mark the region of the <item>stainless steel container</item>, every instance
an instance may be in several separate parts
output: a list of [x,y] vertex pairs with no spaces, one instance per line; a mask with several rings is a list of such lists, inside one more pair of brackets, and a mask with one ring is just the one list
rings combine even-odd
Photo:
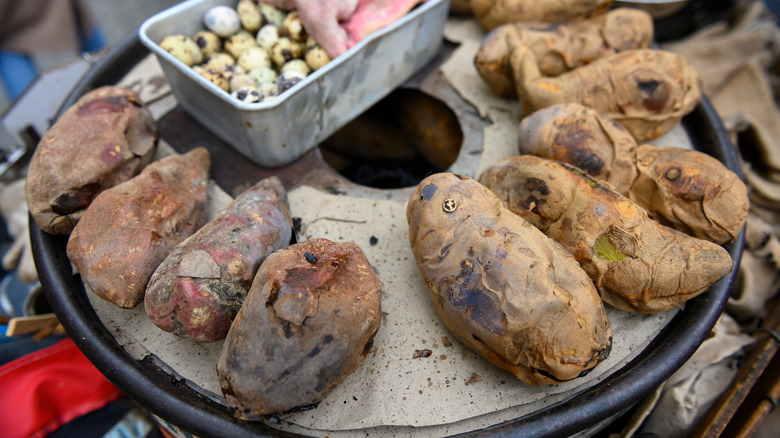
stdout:
[[158,43],[167,36],[175,34],[193,35],[203,29],[202,17],[207,10],[216,5],[235,5],[235,0],[189,0],[147,19],[138,30],[143,44],[155,53],[182,108],[201,124],[255,163],[268,167],[276,167],[292,162],[378,101],[428,63],[440,49],[449,7],[449,0],[428,0],[394,23],[371,34],[351,49],[310,75],[303,81],[271,101],[251,104],[239,101],[196,73],[189,67],[161,48]]

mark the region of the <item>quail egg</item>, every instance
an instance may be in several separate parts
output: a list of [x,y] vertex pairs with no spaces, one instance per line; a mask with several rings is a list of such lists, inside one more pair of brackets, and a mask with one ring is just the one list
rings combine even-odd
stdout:
[[210,9],[204,14],[203,19],[204,23],[209,30],[222,37],[227,37],[237,32],[241,26],[239,16],[235,9],[227,6],[215,6]]

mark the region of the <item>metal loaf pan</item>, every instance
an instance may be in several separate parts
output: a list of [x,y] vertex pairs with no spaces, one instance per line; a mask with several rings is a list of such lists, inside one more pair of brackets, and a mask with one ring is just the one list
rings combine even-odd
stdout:
[[181,107],[197,121],[249,159],[262,166],[277,167],[292,162],[381,99],[428,63],[440,51],[450,0],[428,0],[392,24],[371,34],[351,49],[310,75],[303,81],[271,101],[250,104],[239,101],[205,79],[157,45],[166,36],[180,34],[191,36],[203,29],[202,18],[206,11],[216,5],[235,6],[236,0],[189,0],[147,19],[139,29],[139,38],[156,55]]

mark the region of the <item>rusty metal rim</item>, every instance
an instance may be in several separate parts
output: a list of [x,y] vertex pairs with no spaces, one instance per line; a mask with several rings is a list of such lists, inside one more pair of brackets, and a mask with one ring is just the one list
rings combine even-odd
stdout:
[[[30,217],[30,235],[35,262],[48,300],[64,327],[87,358],[119,389],[158,416],[190,433],[204,437],[233,436],[293,436],[261,423],[244,422],[234,419],[223,406],[197,392],[161,369],[150,360],[139,361],[130,356],[103,325],[90,304],[82,283],[71,274],[71,266],[66,254],[67,237],[50,235],[42,231]],[[706,337],[722,312],[736,278],[744,244],[744,231],[727,247],[733,259],[734,270],[703,294],[689,302],[686,306],[639,356],[595,386],[584,390],[567,400],[513,420],[459,436],[529,436],[542,437],[567,436],[592,426],[619,413],[637,402],[669,377],[687,361]],[[74,87],[58,112],[58,116],[89,89],[115,83],[134,65],[148,54],[135,32],[120,41],[97,62]],[[742,177],[739,156],[710,102],[705,98],[695,111],[683,120],[694,140],[694,144],[705,145],[701,150],[715,156]]]

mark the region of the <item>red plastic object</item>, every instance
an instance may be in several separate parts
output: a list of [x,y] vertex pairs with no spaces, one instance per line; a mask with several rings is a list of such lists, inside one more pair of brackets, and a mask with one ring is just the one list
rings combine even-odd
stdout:
[[117,399],[123,394],[112,384],[91,364],[70,339],[64,339],[58,343],[15,360],[0,367],[0,430],[3,437],[42,437],[73,419],[94,411]]

